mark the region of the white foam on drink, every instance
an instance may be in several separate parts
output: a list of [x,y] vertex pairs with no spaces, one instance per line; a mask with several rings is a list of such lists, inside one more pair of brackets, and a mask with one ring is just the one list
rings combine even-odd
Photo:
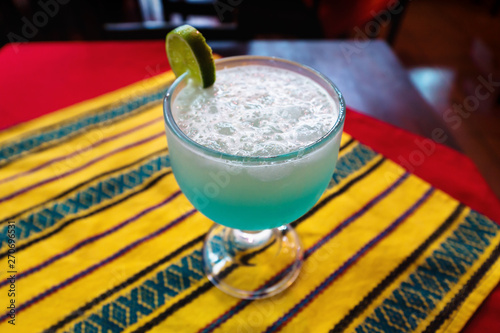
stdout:
[[218,70],[215,85],[205,89],[189,84],[178,94],[174,102],[173,111],[174,119],[183,132],[193,140],[202,145],[224,153],[243,156],[273,156],[295,151],[316,141],[332,128],[338,116],[338,110],[335,103],[322,87],[307,77],[291,71],[268,66],[249,65]]

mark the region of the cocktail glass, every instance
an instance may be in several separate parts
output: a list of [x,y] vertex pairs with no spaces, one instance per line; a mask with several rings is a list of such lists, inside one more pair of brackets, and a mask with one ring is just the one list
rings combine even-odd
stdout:
[[333,99],[338,111],[338,116],[332,128],[318,140],[295,151],[276,156],[260,157],[229,155],[200,145],[187,136],[177,125],[171,110],[177,94],[187,85],[187,74],[182,75],[171,85],[164,99],[164,113],[171,165],[178,184],[185,195],[197,210],[216,223],[208,232],[203,248],[204,270],[209,280],[222,291],[239,298],[252,299],[268,297],[277,294],[292,284],[299,274],[303,259],[303,249],[297,234],[290,224],[302,216],[314,206],[330,182],[337,160],[345,116],[345,104],[341,93],[329,79],[309,67],[290,61],[270,57],[240,56],[216,60],[216,70],[233,67],[253,65],[269,66],[295,72],[312,79]]

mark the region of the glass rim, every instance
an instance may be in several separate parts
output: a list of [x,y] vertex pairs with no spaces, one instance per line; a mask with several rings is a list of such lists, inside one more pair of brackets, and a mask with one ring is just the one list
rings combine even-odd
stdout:
[[[261,56],[235,56],[223,58],[215,60],[216,64],[222,64],[227,62],[260,60],[263,61],[271,61],[283,63],[304,69],[329,85],[336,94],[338,98],[339,114],[333,126],[325,134],[315,141],[298,149],[282,154],[270,156],[249,156],[229,154],[201,145],[189,137],[180,129],[175,120],[172,113],[171,106],[173,93],[177,87],[186,77],[188,73],[184,73],[176,79],[170,86],[165,94],[163,102],[163,108],[164,118],[167,125],[177,138],[190,146],[195,148],[212,157],[233,161],[248,162],[274,162],[292,159],[303,155],[320,147],[337,134],[342,127],[346,114],[346,108],[344,99],[342,94],[335,84],[327,77],[318,71],[308,66],[292,61],[275,57]],[[332,93],[326,92],[330,95]]]

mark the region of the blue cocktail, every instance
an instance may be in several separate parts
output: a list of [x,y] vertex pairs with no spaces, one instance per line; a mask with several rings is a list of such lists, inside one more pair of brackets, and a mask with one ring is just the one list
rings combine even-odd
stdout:
[[[296,63],[275,58],[246,56],[222,59],[216,62],[217,80],[213,87],[203,89],[191,84],[185,75],[178,78],[168,91],[164,106],[167,136],[173,172],[180,187],[191,203],[202,213],[217,223],[208,234],[204,249],[204,258],[207,275],[219,288],[233,295],[244,298],[256,298],[270,296],[286,288],[297,276],[301,265],[302,251],[297,234],[288,224],[302,216],[315,204],[327,187],[335,168],[345,115],[345,106],[342,96],[333,83],[316,71]],[[279,266],[286,270],[276,282],[269,284],[269,274]]]

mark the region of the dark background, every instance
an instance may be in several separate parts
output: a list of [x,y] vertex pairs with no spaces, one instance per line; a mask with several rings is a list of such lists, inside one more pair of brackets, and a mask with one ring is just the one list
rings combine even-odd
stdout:
[[[0,4],[0,14],[3,44],[9,41],[8,34],[12,32],[31,41],[62,40],[141,39],[150,39],[163,38],[167,32],[174,27],[186,22],[195,26],[209,39],[233,39],[242,40],[258,38],[348,38],[353,27],[367,22],[395,1],[377,0],[334,1],[328,0],[160,0],[155,2],[162,4],[156,12],[163,17],[164,21],[150,22],[153,15],[148,14],[147,7],[141,4],[149,1],[131,0],[2,0]],[[23,29],[27,19],[39,31],[33,36],[23,33]],[[400,15],[392,15],[390,25],[397,25]],[[407,0],[401,0],[401,7],[406,7]]]

